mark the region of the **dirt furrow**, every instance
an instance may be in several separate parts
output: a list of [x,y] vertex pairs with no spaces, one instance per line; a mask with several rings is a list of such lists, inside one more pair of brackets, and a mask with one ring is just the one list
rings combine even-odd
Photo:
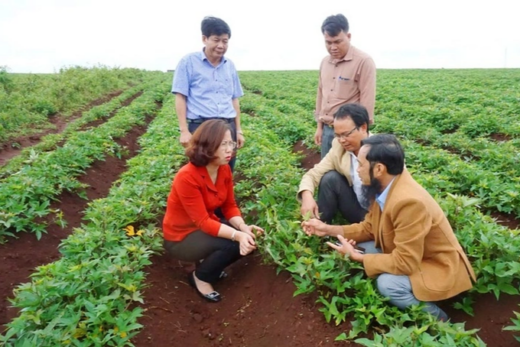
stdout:
[[0,245],[0,300],[0,325],[5,324],[13,319],[17,314],[17,310],[11,307],[7,297],[12,297],[14,288],[19,284],[30,281],[30,275],[36,266],[52,262],[60,257],[58,246],[62,240],[70,234],[73,228],[79,227],[83,217],[83,212],[89,202],[95,199],[106,197],[112,185],[126,169],[126,161],[136,155],[139,149],[138,138],[146,132],[147,125],[153,118],[148,118],[145,125],[135,127],[124,136],[115,142],[128,148],[128,154],[120,159],[112,156],[107,156],[104,161],[96,161],[78,180],[89,185],[86,190],[87,200],[80,198],[77,194],[66,192],[60,195],[52,207],[63,211],[63,219],[67,221],[67,225],[64,229],[49,220],[48,233],[43,235],[38,241],[33,233],[18,233],[18,239],[13,239],[4,245]]
[[[8,161],[20,154],[23,149],[34,146],[40,143],[43,137],[50,134],[59,134],[63,132],[71,122],[81,117],[83,113],[96,106],[101,105],[120,95],[124,91],[116,91],[94,101],[79,110],[75,111],[71,116],[66,118],[59,115],[54,116],[50,119],[50,123],[54,124],[57,128],[46,130],[37,134],[18,137],[0,145],[0,166],[6,165]],[[83,126],[81,130],[91,127],[97,126],[105,122],[117,112],[121,108],[129,105],[133,100],[141,95],[142,90],[124,101],[120,107],[111,112],[109,116],[89,123]]]
[[[315,303],[316,297],[301,295],[293,298],[295,288],[290,275],[286,271],[276,275],[276,266],[263,264],[260,254],[253,254],[240,260],[229,268],[227,278],[215,285],[215,289],[221,293],[223,299],[220,303],[214,304],[203,301],[187,283],[187,275],[195,266],[174,260],[165,255],[152,257],[153,264],[146,268],[147,276],[146,282],[148,286],[144,291],[144,316],[138,321],[145,327],[132,341],[137,347],[152,346],[196,346],[200,347],[219,346],[275,347],[290,346],[298,347],[317,346],[340,346],[334,340],[346,327],[337,328],[332,324],[327,324],[322,313],[318,311]],[[360,346],[352,342],[349,346]]]

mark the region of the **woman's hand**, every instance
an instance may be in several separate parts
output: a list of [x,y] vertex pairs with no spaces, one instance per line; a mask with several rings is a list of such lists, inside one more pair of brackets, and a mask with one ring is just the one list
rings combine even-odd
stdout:
[[256,236],[258,236],[264,233],[264,229],[261,228],[255,225],[248,225],[244,223],[242,223],[239,230],[249,235],[254,239],[256,239]]
[[256,242],[255,244],[254,236],[252,236],[248,233],[244,232],[238,232],[236,236],[236,239],[239,243],[240,253],[243,257],[244,256],[250,253],[256,249]]

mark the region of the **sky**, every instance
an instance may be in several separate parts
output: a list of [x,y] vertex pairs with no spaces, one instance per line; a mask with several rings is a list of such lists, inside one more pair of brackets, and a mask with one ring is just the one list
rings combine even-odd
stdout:
[[276,0],[244,1],[226,0],[148,0],[144,1],[92,0],[0,0],[0,66],[7,66],[10,72],[50,73],[63,67],[76,65],[85,66],[133,67],[149,70],[163,70],[174,69],[181,58],[188,53],[203,49],[200,21],[206,16],[220,17],[228,23],[232,32],[227,55],[235,64],[238,70],[317,70],[322,58],[327,55],[321,30],[322,21],[329,15],[343,13],[350,22],[351,44],[372,56],[378,68],[390,69],[415,68],[520,68],[520,0],[473,1],[461,0],[393,0],[354,1]]

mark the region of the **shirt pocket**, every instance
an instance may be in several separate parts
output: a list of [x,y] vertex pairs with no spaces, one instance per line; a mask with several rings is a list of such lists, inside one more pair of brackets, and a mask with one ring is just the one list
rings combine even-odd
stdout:
[[338,78],[336,84],[336,94],[338,98],[338,99],[345,100],[345,101],[350,100],[356,96],[359,92],[358,87],[358,83],[352,79],[348,79]]

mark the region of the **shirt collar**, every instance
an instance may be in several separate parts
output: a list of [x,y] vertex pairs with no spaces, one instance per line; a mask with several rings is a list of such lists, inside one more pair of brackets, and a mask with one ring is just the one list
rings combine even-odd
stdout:
[[392,184],[395,179],[395,176],[392,180],[384,190],[381,194],[376,194],[376,201],[379,205],[381,209],[381,211],[383,211],[389,191]]
[[[205,48],[204,46],[201,51],[199,53],[199,58],[203,61],[208,61],[209,64],[209,61],[206,56],[204,52]],[[219,67],[222,64],[227,62],[227,58],[224,56],[223,55],[221,62],[219,63]]]
[[351,45],[348,50],[346,55],[341,59],[332,59],[332,57],[330,57],[329,62],[335,64],[336,64],[343,61],[350,61],[353,59],[354,51],[354,47]]

